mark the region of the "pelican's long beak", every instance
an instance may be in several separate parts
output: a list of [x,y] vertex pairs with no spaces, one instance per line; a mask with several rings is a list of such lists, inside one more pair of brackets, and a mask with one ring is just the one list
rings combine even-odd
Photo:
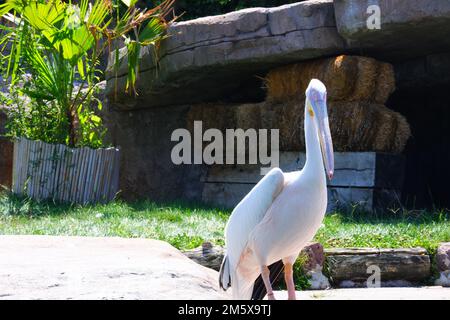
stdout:
[[334,174],[334,156],[332,140],[329,124],[326,102],[320,100],[315,102],[317,105],[315,110],[322,110],[317,115],[317,119],[319,134],[319,138],[324,164],[328,178],[331,180]]

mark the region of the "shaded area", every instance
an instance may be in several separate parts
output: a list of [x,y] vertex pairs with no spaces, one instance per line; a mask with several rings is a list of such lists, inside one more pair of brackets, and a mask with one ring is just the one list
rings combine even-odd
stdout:
[[450,68],[450,53],[445,53],[425,57],[401,63],[395,65],[397,81],[397,89],[388,101],[387,105],[405,116],[410,124],[412,135],[404,152],[406,156],[405,181],[403,192],[403,203],[409,208],[450,208],[450,199],[448,191],[448,182],[450,178],[449,164],[450,160],[450,137],[448,133],[450,120],[450,77],[448,76]]

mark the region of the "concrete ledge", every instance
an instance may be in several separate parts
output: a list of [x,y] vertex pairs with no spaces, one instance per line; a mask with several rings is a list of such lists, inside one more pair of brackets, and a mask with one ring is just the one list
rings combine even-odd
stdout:
[[[335,176],[333,180],[328,182],[328,212],[341,209],[350,206],[358,205],[358,209],[369,212],[382,211],[397,206],[401,195],[400,191],[403,181],[403,159],[401,155],[371,152],[335,152]],[[232,208],[237,205],[262,177],[258,165],[238,165],[234,167],[233,166],[209,166],[207,175],[201,179],[204,184],[202,195],[202,201],[227,208]],[[306,160],[305,153],[293,152],[280,152],[280,167],[285,173],[302,169]]]

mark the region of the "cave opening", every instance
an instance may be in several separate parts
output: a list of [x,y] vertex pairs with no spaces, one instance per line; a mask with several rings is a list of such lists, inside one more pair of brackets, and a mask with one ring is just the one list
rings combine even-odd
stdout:
[[408,209],[450,209],[449,185],[450,177],[450,133],[450,53],[423,57],[410,61],[394,64],[396,75],[397,88],[387,102],[387,106],[404,115],[407,119],[411,128],[411,136],[404,151],[406,164],[404,186],[402,192],[402,202]]

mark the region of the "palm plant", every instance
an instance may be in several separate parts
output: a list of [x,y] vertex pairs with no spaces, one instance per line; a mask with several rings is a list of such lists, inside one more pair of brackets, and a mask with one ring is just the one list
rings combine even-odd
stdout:
[[[136,0],[81,0],[76,4],[59,0],[8,0],[0,6],[0,16],[7,22],[0,25],[3,36],[0,41],[2,63],[4,78],[9,78],[11,91],[18,91],[28,99],[25,107],[14,109],[16,113],[12,120],[12,133],[52,143],[63,143],[72,147],[79,146],[101,147],[104,130],[95,109],[101,107],[101,101],[96,101],[95,93],[101,72],[99,68],[101,57],[112,49],[116,40],[123,39],[128,49],[128,72],[127,90],[133,94],[138,72],[138,60],[140,46],[157,45],[165,37],[164,33],[168,22],[166,18],[172,10],[174,0],[165,0],[157,7],[147,10],[140,10],[135,7]],[[116,67],[119,62],[118,48],[114,48]]]

